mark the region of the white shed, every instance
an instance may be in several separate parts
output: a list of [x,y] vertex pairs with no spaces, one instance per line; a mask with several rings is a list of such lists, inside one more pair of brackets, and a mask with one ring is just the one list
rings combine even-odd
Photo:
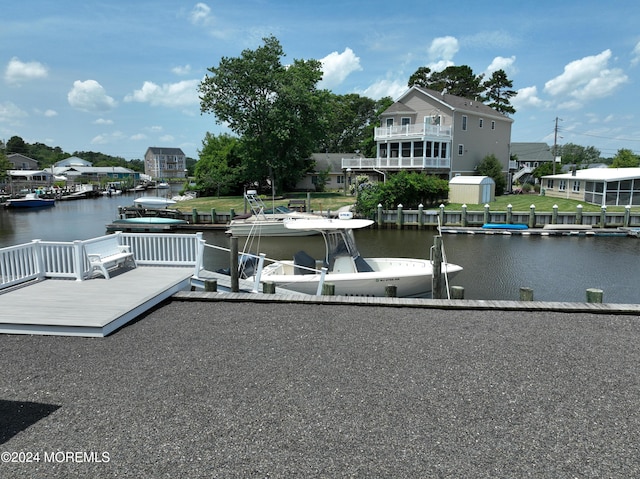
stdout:
[[470,204],[485,204],[491,202],[495,199],[495,183],[493,179],[487,176],[464,176],[460,175],[451,179],[449,183],[449,199],[450,203]]

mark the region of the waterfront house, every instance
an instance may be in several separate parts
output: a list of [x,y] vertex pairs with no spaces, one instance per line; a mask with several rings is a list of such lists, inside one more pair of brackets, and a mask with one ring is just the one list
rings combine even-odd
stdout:
[[18,153],[13,153],[8,155],[7,156],[8,161],[12,166],[13,170],[38,170],[38,161],[34,159]]
[[547,175],[542,178],[542,185],[541,194],[548,196],[571,199],[602,206],[640,206],[640,168],[588,168],[555,175]]
[[527,182],[535,184],[537,180],[532,174],[535,169],[541,165],[550,163],[554,161],[551,149],[547,143],[537,142],[524,142],[518,143],[514,142],[511,146],[511,156],[516,163],[516,167],[517,171],[512,175],[512,183],[518,182],[523,183]]
[[[314,166],[296,185],[296,189],[302,191],[317,191],[320,189],[318,185],[322,178],[326,174],[326,181],[324,185],[325,190],[346,190],[350,185],[355,183],[356,172],[342,170],[342,160],[347,155],[344,153],[314,153],[309,160],[313,162]],[[379,177],[378,173],[374,172],[361,171],[357,174],[368,176],[370,181],[378,181]]]
[[501,164],[505,177],[516,168],[515,162],[510,162],[511,130],[513,120],[479,101],[413,86],[404,93],[386,110],[381,114],[381,125],[375,129],[376,158],[342,158],[343,171],[377,173],[382,179],[385,174],[405,170],[411,170],[435,175],[447,179],[460,175],[475,175],[478,164],[489,155],[494,155]]
[[144,156],[145,174],[151,177],[160,179],[165,178],[186,178],[186,157],[184,153],[180,148],[162,147],[149,147]]

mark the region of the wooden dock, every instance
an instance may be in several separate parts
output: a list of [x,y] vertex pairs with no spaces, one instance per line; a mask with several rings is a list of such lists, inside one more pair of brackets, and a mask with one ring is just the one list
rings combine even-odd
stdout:
[[77,281],[66,279],[49,279],[25,284],[0,294],[0,333],[103,337],[113,332],[179,291],[189,288],[191,278],[194,272],[192,267],[140,266],[134,269],[123,268],[110,279],[96,278],[84,281]]

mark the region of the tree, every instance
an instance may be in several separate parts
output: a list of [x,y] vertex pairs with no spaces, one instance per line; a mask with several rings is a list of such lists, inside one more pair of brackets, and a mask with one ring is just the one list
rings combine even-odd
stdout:
[[200,159],[196,164],[194,173],[198,189],[206,196],[214,194],[218,196],[232,194],[241,192],[244,181],[240,140],[227,134],[216,136],[207,132],[202,142],[202,149],[198,151]]
[[475,75],[469,66],[464,65],[462,66],[451,66],[446,68],[440,72],[433,72],[429,78],[430,84],[429,88],[438,91],[446,91],[446,93],[466,98],[472,99],[481,98],[483,89],[482,82],[484,75]]
[[501,196],[505,192],[507,184],[506,177],[502,170],[502,166],[494,154],[492,154],[485,157],[477,166],[477,172],[481,175],[491,177],[495,183],[495,192],[496,196]]
[[8,170],[12,169],[12,165],[5,154],[4,151],[0,150],[0,182],[2,182],[6,179]]
[[510,99],[518,93],[514,90],[512,90],[513,82],[509,80],[504,70],[497,70],[492,73],[491,77],[482,84],[482,86],[486,91],[483,101],[492,108],[504,114],[514,114],[516,111],[510,103]]
[[410,77],[408,82],[408,86],[410,89],[413,85],[427,88],[431,88],[430,76],[432,72],[429,67],[422,66],[417,69]]
[[282,65],[283,50],[278,40],[272,36],[263,39],[264,45],[254,50],[244,50],[238,58],[223,57],[217,67],[211,67],[208,74],[199,86],[202,113],[213,113],[218,123],[227,123],[230,129],[241,138],[245,149],[248,173],[255,175],[254,179],[260,181],[270,179],[273,188],[279,191],[292,186],[303,177],[310,166],[306,161],[312,154],[323,132],[323,112],[321,96],[316,87],[322,76],[320,61],[313,60],[296,60],[288,66]]
[[564,145],[557,145],[555,156],[560,156],[562,164],[574,164],[578,166],[597,162],[600,160],[600,151],[593,147],[585,147],[571,143],[568,143]]
[[638,167],[640,164],[640,158],[636,155],[629,149],[619,149],[616,155],[613,160],[611,167],[614,168],[619,168]]
[[6,142],[6,154],[12,154],[14,153],[26,155],[28,154],[28,148],[26,144],[22,138],[18,136],[13,136]]

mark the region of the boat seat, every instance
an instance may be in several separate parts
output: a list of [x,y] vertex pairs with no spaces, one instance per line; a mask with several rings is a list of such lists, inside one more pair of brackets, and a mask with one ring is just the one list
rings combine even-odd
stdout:
[[344,274],[347,273],[353,273],[357,272],[355,263],[353,259],[350,255],[338,255],[333,260],[333,264],[331,270],[332,273]]
[[294,268],[294,274],[297,275],[313,274],[316,272],[312,270],[316,269],[316,260],[306,252],[301,250],[294,254],[294,265],[299,266]]

